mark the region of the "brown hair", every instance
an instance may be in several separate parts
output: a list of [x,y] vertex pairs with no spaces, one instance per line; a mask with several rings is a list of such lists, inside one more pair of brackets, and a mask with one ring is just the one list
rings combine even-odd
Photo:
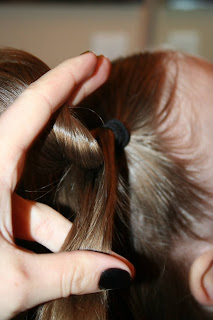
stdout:
[[[191,177],[191,160],[178,159],[171,150],[175,138],[168,135],[168,129],[161,129],[171,113],[176,100],[179,60],[184,58],[173,52],[144,53],[115,61],[112,66],[112,70],[109,80],[99,89],[78,106],[74,108],[67,103],[54,115],[29,152],[24,173],[19,185],[17,192],[24,197],[43,202],[55,208],[73,221],[73,227],[64,244],[62,250],[71,250],[88,249],[107,252],[113,250],[128,258],[136,267],[136,278],[129,289],[112,292],[104,292],[81,296],[74,296],[47,303],[39,309],[38,318],[43,320],[54,319],[88,319],[174,319],[205,319],[202,311],[189,292],[188,285],[181,268],[171,255],[174,242],[181,238],[196,237],[193,226],[204,210],[208,194]],[[1,49],[0,54],[0,106],[2,113],[28,85],[50,69],[45,64],[36,58],[24,52],[10,49]],[[124,150],[116,148],[115,137],[111,130],[103,127],[103,123],[115,118],[122,121],[131,134],[130,142]]]

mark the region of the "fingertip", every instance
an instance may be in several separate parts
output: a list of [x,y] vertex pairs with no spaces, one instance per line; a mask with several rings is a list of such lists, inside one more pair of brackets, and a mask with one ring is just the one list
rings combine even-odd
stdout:
[[90,259],[92,259],[99,265],[101,272],[105,272],[107,270],[115,269],[124,271],[129,274],[130,280],[134,279],[135,275],[135,269],[131,262],[126,259],[123,257],[113,252],[107,253],[99,251],[87,250],[82,250],[82,252],[86,252],[85,253],[90,255]]
[[111,63],[109,59],[105,56],[103,55],[99,55],[97,56],[94,52],[90,51],[85,52],[87,53],[81,54],[79,57],[81,58],[82,56],[85,61],[82,63],[89,63],[94,64],[95,67],[94,67],[93,71],[90,76],[92,78],[97,78],[98,76],[99,85],[106,81],[107,77],[108,78],[111,68]]
[[41,303],[61,298],[67,297],[73,294],[77,295],[93,293],[99,292],[103,290],[109,290],[120,289],[128,287],[131,283],[133,275],[132,269],[125,259],[121,259],[111,254],[107,254],[85,250],[77,250],[79,251],[65,252],[50,254],[40,255],[25,253],[25,255],[29,271],[28,277],[30,278],[28,291],[30,291],[30,295],[27,308],[30,308]]
[[[135,270],[133,266],[129,261],[122,257],[116,254],[90,250],[79,250],[78,252],[84,256],[86,260],[84,261],[89,261],[90,265],[88,269],[88,273],[87,275],[89,280],[88,282],[88,286],[84,288],[84,293],[98,292],[104,290],[111,290],[127,288],[131,284],[132,278],[133,280],[135,274]],[[89,270],[93,270],[93,274],[89,274]]]
[[129,273],[125,270],[117,268],[109,268],[102,272],[101,276],[99,280],[98,286],[100,290],[111,290],[127,288],[130,285],[131,281],[131,277]]
[[123,263],[123,265],[125,268],[125,270],[129,272],[132,280],[133,278],[134,280],[136,273],[136,271],[134,265],[128,260],[122,256],[114,252],[111,252],[110,255],[119,261]]
[[102,55],[101,55],[99,56],[98,57],[98,61],[97,68],[95,69],[100,70],[101,68],[104,72],[102,73],[104,74],[106,79],[107,79],[109,74],[111,70],[111,62],[106,56]]
[[92,64],[97,65],[98,61],[98,57],[94,52],[90,51],[87,51],[83,53],[78,56],[77,59],[79,59],[83,61],[85,64],[85,62],[88,63],[94,63]]
[[[75,91],[71,96],[69,101],[72,105],[76,105],[79,103],[90,94],[93,92],[104,83],[107,79],[109,75],[111,68],[111,64],[109,59],[102,55],[98,57],[94,55],[96,60],[96,64],[89,78],[84,81],[84,82],[80,84]],[[81,56],[87,56],[89,53],[85,54]],[[93,59],[92,55],[89,57]],[[85,60],[84,63],[86,62]]]

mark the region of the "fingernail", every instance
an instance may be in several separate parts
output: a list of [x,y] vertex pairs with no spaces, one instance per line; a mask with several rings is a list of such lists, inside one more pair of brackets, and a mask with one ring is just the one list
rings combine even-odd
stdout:
[[103,54],[96,56],[99,58],[107,58],[108,59],[107,55]]
[[101,275],[99,282],[99,289],[102,290],[109,290],[125,288],[129,286],[131,281],[131,277],[129,273],[127,271],[120,269],[115,268],[111,268],[104,271]]
[[82,55],[93,51],[88,50],[84,52],[79,55]]
[[107,255],[110,255],[110,253],[105,252],[93,249],[78,249],[78,251],[88,251],[92,252],[99,253]]
[[204,274],[203,284],[208,295],[211,300],[213,301],[213,261],[212,261],[209,268],[208,269],[205,275]]

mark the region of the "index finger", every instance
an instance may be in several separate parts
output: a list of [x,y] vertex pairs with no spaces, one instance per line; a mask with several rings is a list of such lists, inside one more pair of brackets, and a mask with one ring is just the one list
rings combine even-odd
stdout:
[[[20,96],[5,112],[0,118],[0,143],[1,157],[0,161],[1,175],[7,175],[7,179],[12,176],[20,159],[30,145],[44,127],[53,113],[67,100],[76,86],[85,81],[90,78],[95,72],[98,60],[95,54],[90,52],[80,56],[66,61],[47,73],[38,80],[29,86]],[[107,78],[107,70],[105,70],[106,76]]]

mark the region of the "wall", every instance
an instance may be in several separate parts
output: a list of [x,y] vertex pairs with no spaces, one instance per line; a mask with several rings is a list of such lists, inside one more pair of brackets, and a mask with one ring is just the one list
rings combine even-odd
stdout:
[[213,43],[212,39],[213,23],[213,8],[197,10],[175,10],[169,9],[165,7],[161,7],[157,10],[154,29],[151,46],[154,44],[154,47],[172,48],[176,49],[206,58],[213,63]]
[[0,5],[0,46],[11,46],[29,51],[39,57],[52,67],[65,59],[76,55],[87,50],[93,50],[98,54],[103,53],[112,59],[122,55],[126,55],[143,50],[147,48],[171,48],[191,53],[208,59],[213,62],[213,43],[212,39],[213,21],[213,9],[205,10],[196,10],[188,11],[170,9],[165,6],[164,1],[159,0],[147,0],[148,6],[138,4],[130,5],[80,5],[44,5],[40,4],[34,5]]
[[111,58],[136,52],[144,48],[146,40],[146,34],[147,16],[146,9],[140,5],[103,6],[53,5],[39,5],[35,6],[31,5],[18,5],[14,6],[4,5],[0,5],[0,42],[1,46],[10,46],[26,50],[34,54],[39,57],[51,66],[53,66],[65,59],[76,55],[87,50],[94,50],[97,54],[104,53]]

